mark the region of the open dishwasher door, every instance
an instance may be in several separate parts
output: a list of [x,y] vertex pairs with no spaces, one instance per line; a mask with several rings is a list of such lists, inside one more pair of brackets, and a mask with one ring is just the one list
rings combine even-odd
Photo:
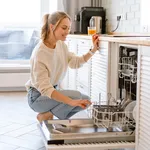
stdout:
[[60,150],[64,149],[65,150],[86,150],[84,149],[92,150],[109,149],[130,148],[134,148],[135,144],[135,133],[133,129],[125,129],[124,131],[119,128],[114,126],[112,130],[108,132],[108,128],[104,127],[104,124],[98,126],[96,125],[95,124],[93,119],[82,119],[76,120],[78,119],[73,119],[71,120],[49,120],[38,124],[38,127],[40,131],[46,146],[47,150],[54,150],[52,149]]

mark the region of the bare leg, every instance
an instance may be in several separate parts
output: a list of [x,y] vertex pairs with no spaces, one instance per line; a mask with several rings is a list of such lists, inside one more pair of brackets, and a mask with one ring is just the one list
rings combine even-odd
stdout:
[[44,113],[40,113],[37,115],[37,119],[40,123],[41,122],[45,120],[52,120],[53,118],[53,114],[50,112],[46,112]]

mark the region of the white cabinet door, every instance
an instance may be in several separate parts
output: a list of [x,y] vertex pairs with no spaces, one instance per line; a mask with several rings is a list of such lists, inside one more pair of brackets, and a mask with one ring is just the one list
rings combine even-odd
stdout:
[[68,71],[67,71],[65,76],[61,83],[60,84],[60,89],[68,89],[69,85],[69,78]]
[[[90,96],[90,78],[91,74],[90,76],[91,72],[91,60],[88,61],[88,62],[84,64],[81,68],[77,69],[77,80],[76,78],[77,84],[77,90],[81,91],[82,93],[87,95]],[[90,49],[92,45],[92,43],[91,39],[78,39],[77,46],[77,52],[79,56],[81,56],[87,53]]]
[[[68,71],[68,80],[69,80],[68,84],[68,88],[72,90],[76,90],[76,85],[77,87],[76,82],[76,77],[77,71],[78,70],[74,69],[69,68]],[[74,53],[77,54],[77,39],[75,38],[68,38],[68,47],[69,51]]]
[[137,123],[136,132],[136,150],[149,150],[150,148],[150,119],[149,121],[150,115],[150,47],[142,46],[140,49],[138,57],[138,82],[137,89],[138,87],[137,94],[137,108],[136,125]]
[[[76,71],[77,73],[76,69],[74,69],[68,68],[66,75],[61,84],[61,88],[63,89],[67,89],[76,90]],[[67,44],[69,51],[75,53],[76,55],[77,51],[77,39],[75,38],[66,38],[68,39],[64,42]]]
[[97,51],[92,58],[91,67],[91,100],[94,102],[99,102],[100,98],[103,101],[107,101],[107,96],[109,85],[108,86],[109,82],[109,44],[110,43],[101,41],[100,50],[99,52]]

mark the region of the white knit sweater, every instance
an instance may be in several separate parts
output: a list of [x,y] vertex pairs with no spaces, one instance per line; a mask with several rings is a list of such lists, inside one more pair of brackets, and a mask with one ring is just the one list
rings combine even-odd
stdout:
[[77,56],[73,53],[68,51],[67,45],[62,41],[58,41],[56,44],[56,45],[55,49],[48,48],[43,42],[41,42],[34,48],[30,61],[31,68],[30,78],[26,84],[26,87],[28,91],[29,87],[33,87],[37,89],[43,96],[47,96],[50,98],[53,91],[55,90],[53,86],[58,84],[62,81],[65,76],[68,66],[75,69],[80,67],[85,63],[84,58],[83,56]]

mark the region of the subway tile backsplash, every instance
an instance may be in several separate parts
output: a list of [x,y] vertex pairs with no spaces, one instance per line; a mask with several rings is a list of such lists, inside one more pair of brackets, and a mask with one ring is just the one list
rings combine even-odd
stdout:
[[140,24],[140,1],[142,0],[102,0],[102,8],[103,6],[106,10],[106,12],[107,24],[106,31],[109,32],[115,29],[117,25],[117,15],[122,15],[123,17],[123,18],[120,22],[119,28],[114,32],[121,32],[138,33],[142,32]]

